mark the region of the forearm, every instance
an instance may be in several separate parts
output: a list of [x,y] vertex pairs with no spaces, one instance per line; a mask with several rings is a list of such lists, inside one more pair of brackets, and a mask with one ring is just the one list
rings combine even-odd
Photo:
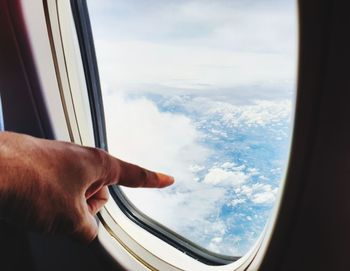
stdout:
[[24,219],[28,214],[24,213],[25,208],[30,203],[27,199],[31,198],[34,193],[32,180],[33,170],[30,171],[24,162],[25,159],[21,158],[18,152],[18,134],[7,132],[0,132],[0,218],[13,221],[14,223],[20,217]]
[[13,189],[9,190],[14,181],[13,174],[14,169],[9,166],[9,160],[12,160],[8,146],[11,139],[11,134],[7,132],[0,132],[0,218],[2,219],[9,218],[9,213],[10,207],[12,204],[13,199],[14,201]]
[[4,198],[5,198],[6,190],[8,190],[10,179],[13,179],[9,176],[12,172],[12,170],[10,170],[8,164],[8,160],[10,159],[9,154],[8,145],[8,141],[11,140],[10,135],[8,132],[0,132],[0,205]]

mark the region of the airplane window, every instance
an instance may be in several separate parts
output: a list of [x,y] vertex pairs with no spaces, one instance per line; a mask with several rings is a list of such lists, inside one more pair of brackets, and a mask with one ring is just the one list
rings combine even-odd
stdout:
[[296,1],[282,0],[268,0],[232,1],[220,0],[138,1],[134,0],[102,1],[87,0],[88,4],[100,74],[106,121],[106,128],[109,151],[115,156],[151,169],[170,174],[176,178],[176,184],[166,189],[133,189],[121,188],[129,200],[144,214],[182,236],[210,251],[224,255],[241,256],[249,250],[262,232],[274,204],[288,159],[291,135],[296,76],[297,42]]

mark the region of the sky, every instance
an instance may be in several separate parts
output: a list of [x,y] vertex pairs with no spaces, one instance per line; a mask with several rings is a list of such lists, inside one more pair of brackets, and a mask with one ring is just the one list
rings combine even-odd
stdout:
[[249,250],[261,233],[271,212],[287,164],[292,123],[291,124],[295,91],[296,63],[296,2],[284,0],[245,0],[187,1],[133,0],[88,0],[101,81],[106,121],[109,150],[115,156],[151,169],[175,176],[176,184],[166,189],[123,189],[128,198],[144,213],[194,242],[214,252],[227,255],[240,256]]

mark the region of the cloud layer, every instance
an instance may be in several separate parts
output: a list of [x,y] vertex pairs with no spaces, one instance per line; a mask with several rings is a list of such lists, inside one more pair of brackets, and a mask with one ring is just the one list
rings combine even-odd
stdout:
[[[202,107],[193,107],[193,104],[187,104],[184,99],[178,98],[180,112],[163,112],[161,99],[157,103],[145,97],[125,97],[117,93],[105,95],[105,104],[107,128],[110,152],[122,159],[153,169],[172,174],[176,180],[176,184],[172,187],[163,190],[135,189],[123,188],[129,199],[146,214],[188,238],[216,252],[227,254],[241,255],[256,239],[266,220],[268,211],[255,218],[253,216],[260,212],[253,210],[254,206],[261,206],[267,210],[271,208],[276,196],[277,188],[255,165],[252,161],[244,161],[237,158],[233,149],[225,156],[220,149],[215,149],[207,143],[231,139],[226,129],[241,129],[251,131],[253,122],[255,127],[274,130],[273,124],[288,122],[288,113],[275,110],[283,104],[286,112],[290,112],[290,104],[283,101],[276,103],[259,102],[248,106],[252,112],[264,110],[268,112],[275,112],[274,117],[265,121],[261,121],[261,116],[256,120],[255,114],[238,118],[239,122],[227,122],[228,115],[238,115],[245,111],[243,106],[229,105],[217,107],[217,103],[201,98],[202,104],[207,110],[202,111]],[[247,229],[233,233],[232,229],[242,227],[238,225],[246,225]],[[275,179],[282,172],[276,167]],[[216,111],[226,107],[225,114]],[[206,119],[206,124],[200,123]],[[219,127],[223,127],[218,134]],[[234,215],[228,215],[234,211]],[[213,125],[217,126],[214,130]]]
[[197,0],[162,1],[110,0],[96,1],[88,0],[101,78],[110,152],[120,158],[145,167],[173,175],[177,181],[174,186],[162,190],[140,189],[123,189],[127,196],[141,211],[193,241],[215,252],[232,255],[242,255],[251,247],[263,229],[275,200],[280,179],[287,161],[295,82],[296,56],[296,17],[294,1],[280,0],[255,1]]

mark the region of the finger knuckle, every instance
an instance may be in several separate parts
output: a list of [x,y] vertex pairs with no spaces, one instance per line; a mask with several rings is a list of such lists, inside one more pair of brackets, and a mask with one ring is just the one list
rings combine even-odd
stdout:
[[104,175],[107,175],[110,170],[111,164],[108,153],[105,151],[101,149],[96,148],[92,148],[90,149],[93,156],[93,159],[94,163],[101,171],[99,175],[103,175],[100,177],[107,177]]
[[151,176],[150,177],[150,172],[147,170],[143,168],[140,168],[139,173],[139,177],[141,181],[139,184],[140,187],[146,186]]

